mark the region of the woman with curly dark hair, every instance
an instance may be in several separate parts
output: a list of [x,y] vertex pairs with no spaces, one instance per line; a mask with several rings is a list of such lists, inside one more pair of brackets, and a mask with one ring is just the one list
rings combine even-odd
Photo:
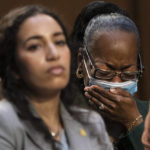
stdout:
[[[107,135],[103,121],[96,113],[81,109],[73,108],[79,115],[83,111],[84,116],[80,115],[81,120],[80,122],[71,115],[69,109],[73,101],[73,97],[72,86],[71,84],[68,85],[70,74],[70,51],[67,36],[63,25],[56,15],[51,12],[47,9],[41,6],[32,5],[15,9],[10,12],[0,20],[0,74],[2,85],[2,91],[4,99],[0,101],[0,150],[7,150],[53,150],[57,149],[68,150],[96,150],[103,149],[111,150],[112,146]],[[97,122],[99,123],[96,132],[92,132],[92,127],[96,128]],[[97,119],[93,121],[90,116],[96,116]]]

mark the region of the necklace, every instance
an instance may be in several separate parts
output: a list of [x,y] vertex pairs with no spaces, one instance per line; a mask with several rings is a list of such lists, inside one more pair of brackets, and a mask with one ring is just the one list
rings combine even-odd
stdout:
[[50,134],[51,132],[52,137],[56,138],[57,137],[58,137],[60,133],[58,129],[58,131],[56,133],[51,131]]

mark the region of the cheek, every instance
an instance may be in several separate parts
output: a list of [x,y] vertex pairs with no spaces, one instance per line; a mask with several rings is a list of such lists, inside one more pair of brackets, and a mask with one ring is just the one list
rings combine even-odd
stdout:
[[66,67],[69,69],[70,69],[71,60],[71,56],[69,48],[66,52],[67,53],[63,53],[62,62],[64,62]]
[[71,60],[71,56],[70,51],[69,49],[66,55],[66,59],[68,60],[69,67],[70,66]]
[[18,66],[20,74],[24,79],[25,76],[29,76],[33,74],[33,73],[38,74],[38,71],[42,63],[42,57],[35,57],[32,55],[33,56],[27,55],[23,54],[25,55],[20,55],[18,61]]

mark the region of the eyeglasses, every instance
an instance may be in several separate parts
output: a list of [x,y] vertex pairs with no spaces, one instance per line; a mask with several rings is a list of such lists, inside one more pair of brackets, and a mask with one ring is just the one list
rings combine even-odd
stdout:
[[84,54],[86,54],[88,60],[89,60],[91,70],[93,68],[94,70],[93,77],[98,79],[107,80],[112,80],[115,76],[119,76],[123,81],[134,80],[136,80],[140,77],[141,71],[132,71],[134,72],[128,71],[120,72],[109,70],[105,70],[97,68],[95,68],[95,65],[94,67],[91,57],[90,59],[90,55],[86,47],[84,50]]

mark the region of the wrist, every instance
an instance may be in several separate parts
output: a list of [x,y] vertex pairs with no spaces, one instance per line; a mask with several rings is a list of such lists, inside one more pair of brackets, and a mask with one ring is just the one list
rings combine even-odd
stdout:
[[128,132],[143,122],[143,118],[142,115],[138,115],[133,121],[127,124],[127,128]]

